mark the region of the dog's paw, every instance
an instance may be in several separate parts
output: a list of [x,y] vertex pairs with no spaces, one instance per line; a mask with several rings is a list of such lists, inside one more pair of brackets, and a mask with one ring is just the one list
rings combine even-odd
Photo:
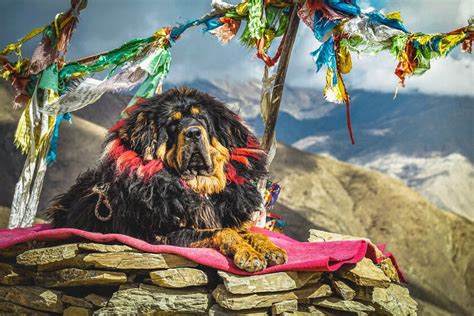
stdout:
[[262,251],[264,256],[267,261],[268,266],[283,264],[287,262],[288,261],[288,257],[285,250],[281,248],[274,245],[271,246],[266,248]]
[[248,272],[254,272],[262,270],[266,268],[267,261],[264,255],[259,253],[251,247],[246,247],[241,249],[240,249],[235,253],[234,258],[234,262],[238,268],[244,270]]

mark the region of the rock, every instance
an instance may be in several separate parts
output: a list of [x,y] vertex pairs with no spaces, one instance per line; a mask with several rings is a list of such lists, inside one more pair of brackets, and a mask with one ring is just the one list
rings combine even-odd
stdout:
[[288,300],[279,302],[273,304],[271,308],[272,316],[279,315],[285,312],[290,312],[297,311],[298,309],[298,301],[296,300]]
[[42,265],[46,264],[60,261],[73,258],[79,253],[79,249],[77,244],[66,244],[64,245],[27,250],[17,256],[17,263],[20,264],[29,266],[36,265]]
[[351,301],[356,295],[356,291],[347,283],[341,280],[336,279],[332,277],[331,282],[332,288],[345,300]]
[[69,268],[51,272],[40,272],[36,274],[34,278],[37,285],[54,288],[59,287],[93,286],[97,286],[116,285],[127,282],[127,277],[125,273],[120,272],[116,272],[92,270],[82,270],[74,268]]
[[165,269],[183,267],[194,267],[198,264],[179,256],[170,254],[137,253],[135,252],[118,252],[116,253],[92,253],[85,256],[83,260],[86,264],[90,264],[97,268],[102,268],[126,270],[139,269]]
[[92,308],[95,306],[86,300],[85,299],[67,295],[63,295],[61,299],[62,299],[63,302],[74,306],[88,308]]
[[186,268],[175,268],[177,269],[172,269],[153,271],[149,273],[152,283],[163,287],[172,288],[181,288],[193,286],[197,286],[206,285],[208,282],[208,278],[207,274],[203,271],[198,269]]
[[37,248],[41,248],[45,246],[46,244],[45,242],[37,241],[32,241],[20,244],[4,249],[0,250],[0,257],[8,258],[12,258],[17,256],[17,255],[29,250]]
[[151,285],[141,284],[137,287],[118,291],[113,294],[107,305],[107,311],[114,307],[118,310],[125,308],[130,309],[139,314],[148,313],[159,311],[172,312],[202,313],[207,312],[211,304],[211,295],[204,289],[199,288],[183,289],[172,289],[159,287]]
[[9,302],[3,300],[5,299],[1,298],[0,299],[0,314],[3,315],[32,315],[45,316],[49,315],[48,313],[44,313],[39,311],[24,307],[24,306],[19,305]]
[[32,279],[28,271],[12,265],[0,262],[0,284],[9,285],[32,285]]
[[59,261],[42,264],[37,265],[37,271],[41,272],[46,271],[54,271],[63,269],[68,268],[77,268],[82,269],[93,268],[93,264],[88,264],[83,261],[83,258],[87,255],[85,254],[78,254],[77,256]]
[[[346,315],[346,313],[341,312],[311,305],[307,305],[299,304],[298,306],[298,310],[293,312],[284,312],[280,315],[283,316],[337,316]],[[348,313],[349,315],[353,315],[352,313]]]
[[386,258],[378,264],[380,268],[391,281],[394,282],[399,283],[400,281],[399,277],[398,272],[391,259],[390,258]]
[[34,286],[0,286],[0,297],[7,301],[15,304],[19,304],[26,307],[38,310],[50,312],[61,313],[64,308],[61,299],[61,292],[56,291]]
[[312,303],[318,306],[337,310],[341,311],[354,312],[364,312],[362,313],[370,312],[374,312],[375,308],[369,305],[364,304],[360,302],[354,301],[346,301],[342,299],[333,297],[327,298],[320,298],[312,300]]
[[94,306],[99,307],[104,307],[106,306],[109,299],[109,298],[92,293],[84,297],[85,300],[93,304]]
[[344,266],[336,273],[344,278],[349,280],[360,286],[377,287],[388,287],[390,283],[390,279],[385,275],[383,271],[374,264],[371,260],[367,258],[363,258],[361,261],[354,265]]
[[70,306],[64,310],[63,316],[89,316],[93,314],[93,310],[87,308],[74,306]]
[[324,242],[328,241],[347,240],[363,240],[370,241],[366,238],[346,235],[328,232],[314,229],[310,229],[309,232],[308,242]]
[[408,291],[405,287],[395,284],[391,284],[388,288],[384,289],[380,288],[365,288],[358,292],[356,298],[362,300],[367,301],[373,304],[382,312],[389,315],[416,315],[417,307],[417,302],[411,298]]
[[225,287],[230,293],[237,294],[286,291],[301,288],[311,281],[313,283],[317,283],[321,276],[321,272],[298,272],[294,271],[288,272],[280,272],[262,275],[246,276],[239,276],[222,271],[218,271],[218,275],[223,279]]
[[377,257],[382,257],[384,256],[382,251],[374,244],[367,238],[352,236],[328,232],[314,229],[310,229],[309,231],[310,237],[309,235],[308,241],[313,242],[337,241],[340,240],[364,240],[371,244],[373,248],[375,251]]
[[238,310],[265,307],[269,307],[278,302],[285,300],[297,300],[309,298],[314,298],[330,296],[332,293],[328,284],[322,284],[310,285],[300,289],[296,289],[292,291],[273,293],[261,293],[248,295],[234,294],[227,291],[224,285],[220,284],[215,289],[212,294],[215,299],[222,307],[233,310]]
[[209,310],[209,316],[225,316],[229,315],[240,316],[265,316],[269,315],[268,308],[251,309],[245,310],[241,310],[237,312],[225,309],[217,304],[214,304]]
[[138,250],[133,248],[126,245],[112,245],[108,244],[90,243],[79,243],[78,245],[79,249],[94,252],[106,253],[125,252],[129,251],[130,252],[138,252]]

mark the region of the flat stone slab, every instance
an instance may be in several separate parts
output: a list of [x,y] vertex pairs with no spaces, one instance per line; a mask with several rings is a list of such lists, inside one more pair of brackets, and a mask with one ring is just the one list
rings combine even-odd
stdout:
[[349,315],[353,315],[353,313],[345,313],[340,311],[328,309],[321,307],[311,305],[299,304],[298,306],[298,310],[293,312],[284,312],[280,315],[283,316],[336,316]]
[[91,243],[79,243],[78,245],[79,249],[92,252],[108,253],[121,252],[128,252],[126,251],[134,252],[138,252],[140,251],[136,249],[125,245],[111,245],[107,244]]
[[18,244],[8,248],[0,250],[0,257],[9,258],[13,258],[22,253],[28,250],[46,247],[47,242],[37,241],[31,241],[19,244]]
[[219,304],[214,304],[209,310],[208,315],[211,316],[225,316],[230,315],[237,316],[265,316],[270,315],[269,310],[268,308],[251,309],[245,310],[234,311],[228,310],[218,305]]
[[34,278],[37,285],[54,288],[59,287],[95,286],[119,285],[117,284],[127,283],[127,275],[122,272],[117,272],[93,270],[84,270],[73,268],[69,268],[51,272],[40,272],[36,274]]
[[318,306],[337,310],[341,311],[352,312],[374,312],[375,308],[367,304],[364,304],[360,302],[354,301],[348,301],[338,298],[332,297],[327,298],[322,298],[311,300],[312,303]]
[[227,291],[234,294],[242,294],[286,291],[301,288],[310,282],[317,283],[321,277],[322,273],[318,272],[298,272],[294,271],[288,272],[280,272],[268,274],[251,276],[241,276],[232,274],[222,271],[218,271],[218,275],[223,279]]
[[34,286],[0,286],[0,298],[11,303],[20,305],[37,310],[49,312],[61,313],[64,309],[63,303],[61,300],[61,292]]
[[378,265],[380,268],[385,274],[392,282],[400,283],[400,279],[396,268],[389,257],[380,262]]
[[196,267],[198,264],[179,256],[170,254],[137,253],[135,252],[118,252],[116,253],[92,253],[87,255],[82,259],[86,264],[94,266],[96,268],[102,268],[124,270],[130,270],[137,269],[141,270],[154,269],[165,269],[183,267]]
[[67,295],[63,294],[61,299],[64,303],[68,304],[78,307],[90,308],[89,309],[94,307],[94,305],[88,301],[82,298]]
[[182,288],[194,286],[200,286],[208,284],[208,278],[207,274],[203,271],[198,269],[188,268],[175,268],[173,269],[153,271],[149,273],[152,283],[162,287],[173,288]]
[[390,285],[391,281],[380,268],[375,265],[370,259],[364,257],[361,261],[354,265],[346,266],[342,267],[336,274],[342,277],[351,281],[360,286],[371,287],[382,287],[386,288]]
[[28,250],[18,255],[16,258],[18,264],[27,265],[27,266],[40,265],[48,264],[73,258],[79,253],[79,248],[77,244],[65,244],[65,245],[43,248],[34,249]]
[[32,285],[32,279],[29,271],[20,268],[16,266],[5,263],[0,263],[0,284],[7,285]]
[[3,315],[30,315],[47,316],[50,314],[43,312],[39,312],[41,311],[31,309],[23,306],[6,301],[4,301],[1,297],[0,299],[0,314]]
[[99,307],[104,307],[106,306],[109,299],[109,298],[99,295],[92,293],[93,294],[89,294],[83,298],[85,299],[85,300],[93,304],[94,306]]
[[332,277],[331,282],[332,287],[343,299],[348,301],[353,300],[356,295],[356,290],[346,282],[333,278]]
[[207,312],[211,305],[211,296],[206,289],[199,288],[185,289],[172,289],[143,284],[139,284],[138,287],[132,287],[115,292],[104,310],[98,310],[102,313],[116,309],[117,311],[126,309],[138,314],[151,313],[163,311],[163,312],[202,313]]
[[392,284],[387,288],[365,288],[361,289],[357,292],[356,299],[363,300],[372,303],[379,310],[385,314],[392,315],[416,315],[417,307],[417,302],[410,297],[408,289],[398,284]]
[[271,308],[272,316],[280,315],[281,314],[285,312],[294,312],[298,310],[298,301],[296,300],[288,300],[279,302],[273,304]]
[[237,310],[266,307],[270,307],[274,304],[286,300],[296,300],[313,298],[326,297],[331,295],[332,293],[330,286],[326,284],[317,284],[308,286],[300,289],[296,289],[292,291],[271,293],[256,293],[248,295],[234,294],[226,290],[224,285],[220,283],[213,292],[213,296],[220,306],[232,310]]
[[88,316],[93,315],[93,310],[87,308],[74,306],[70,306],[64,310],[63,316]]
[[[352,240],[364,240],[368,242],[369,243],[373,244],[370,240],[366,238],[340,234],[323,231],[314,229],[310,229],[309,231],[310,235],[308,239],[309,242],[322,242],[329,241]],[[377,257],[383,257],[383,253],[374,245],[374,247]]]

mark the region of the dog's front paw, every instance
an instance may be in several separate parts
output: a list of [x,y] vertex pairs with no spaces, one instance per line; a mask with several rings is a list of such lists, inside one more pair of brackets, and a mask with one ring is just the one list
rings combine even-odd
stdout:
[[263,253],[267,261],[268,265],[274,265],[283,264],[287,262],[288,261],[288,257],[285,250],[281,248],[274,245],[268,247],[263,249]]
[[249,246],[244,248],[238,249],[234,256],[234,262],[238,268],[244,270],[248,272],[254,272],[262,270],[266,268],[267,262],[265,256],[259,253],[255,250]]

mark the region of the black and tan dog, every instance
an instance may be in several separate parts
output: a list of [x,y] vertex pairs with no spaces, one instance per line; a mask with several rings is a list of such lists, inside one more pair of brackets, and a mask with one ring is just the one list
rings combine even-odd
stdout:
[[81,175],[68,192],[55,198],[46,212],[55,227],[69,227],[96,232],[125,234],[151,242],[190,247],[212,247],[233,258],[238,267],[250,272],[264,269],[268,265],[285,263],[287,257],[285,251],[277,247],[264,235],[249,232],[253,213],[262,206],[262,198],[256,187],[256,181],[266,175],[265,164],[266,156],[255,137],[243,123],[239,116],[211,96],[193,89],[177,88],[141,102],[129,110],[129,117],[120,121],[110,130],[102,156],[97,166]]

